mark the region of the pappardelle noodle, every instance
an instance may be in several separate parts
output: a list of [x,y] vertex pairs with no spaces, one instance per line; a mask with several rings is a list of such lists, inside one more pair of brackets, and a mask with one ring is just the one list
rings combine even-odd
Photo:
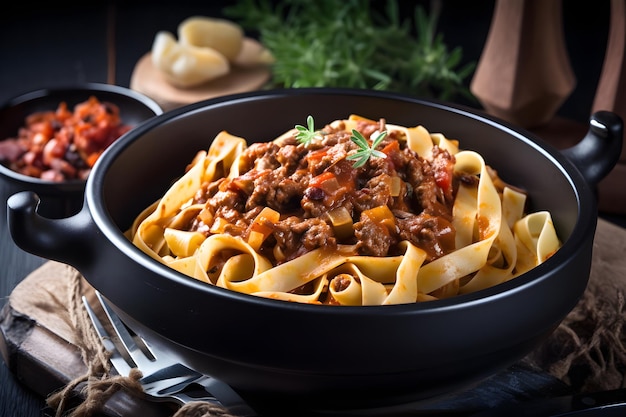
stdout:
[[127,232],[128,238],[145,253],[174,269],[209,284],[252,295],[300,303],[344,305],[379,305],[421,302],[477,291],[512,279],[545,261],[562,246],[548,211],[526,213],[527,193],[504,182],[476,151],[459,149],[459,141],[427,130],[424,126],[406,127],[353,115],[346,120],[335,120],[316,131],[312,116],[305,126],[298,125],[272,141],[248,145],[245,139],[223,131],[216,136],[207,151],[200,151],[183,174],[156,203],[145,209]]

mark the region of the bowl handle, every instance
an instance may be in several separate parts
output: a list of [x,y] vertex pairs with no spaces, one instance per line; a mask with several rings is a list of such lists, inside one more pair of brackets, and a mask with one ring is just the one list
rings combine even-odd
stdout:
[[590,118],[589,125],[589,129],[586,135],[580,142],[573,146],[562,151],[577,167],[581,172],[589,184],[594,185],[598,184],[615,166],[619,160],[622,148],[623,125],[623,121],[617,114],[607,111],[597,111]]
[[82,210],[70,217],[58,219],[52,219],[41,216],[36,211],[40,199],[36,193],[28,191],[23,191],[10,196],[7,201],[7,218],[8,228],[12,238],[18,247],[35,255],[76,266],[77,263],[82,265],[92,259],[93,248],[95,244],[89,237],[97,236],[92,231],[95,227],[88,209],[84,206]]

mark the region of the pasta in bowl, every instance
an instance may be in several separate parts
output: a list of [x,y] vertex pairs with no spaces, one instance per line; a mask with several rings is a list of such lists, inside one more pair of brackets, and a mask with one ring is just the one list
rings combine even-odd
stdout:
[[[30,252],[75,266],[137,334],[188,366],[222,379],[242,394],[260,413],[274,416],[313,415],[318,411],[381,409],[427,399],[465,388],[519,360],[548,336],[579,300],[588,281],[597,213],[591,185],[614,165],[620,153],[622,125],[612,113],[594,114],[588,135],[572,151],[557,151],[528,133],[469,109],[391,93],[340,89],[296,89],[265,91],[218,98],[167,112],[137,127],[111,146],[96,163],[87,182],[84,208],[73,217],[50,221],[36,214],[37,197],[25,192],[14,195],[8,201],[9,230],[17,245]],[[380,299],[410,294],[393,288],[402,259],[416,259],[401,265],[412,276],[459,250],[458,239],[472,240],[468,248],[499,241],[483,251],[495,274],[511,266],[495,259],[511,259],[494,219],[504,219],[505,184],[509,184],[513,195],[526,197],[524,217],[532,236],[551,220],[560,242],[557,252],[543,251],[548,258],[526,272],[519,258],[509,277],[480,281],[486,288],[472,292],[465,276],[440,288],[418,286],[409,301],[386,305],[333,305],[341,294],[330,295],[319,281],[340,276],[336,290],[347,295],[370,279]],[[263,274],[283,273],[290,261],[306,257],[312,271],[302,292],[258,282]],[[262,147],[275,149],[275,157],[289,167],[281,187],[261,187],[261,173],[271,179],[281,167],[263,158]],[[408,140],[393,144],[393,140],[415,134],[431,149],[434,163],[413,161]],[[477,201],[463,208],[474,220],[474,227],[457,225],[464,216],[450,216],[465,191]],[[422,233],[399,233],[404,221],[418,227],[426,211],[436,221]],[[337,149],[316,137],[336,123],[348,126],[337,130]],[[348,222],[332,210],[352,200]],[[446,198],[445,172],[450,172],[454,199]],[[196,248],[215,248],[232,245],[217,257]],[[229,212],[226,200],[238,201],[242,208]],[[302,132],[312,140],[306,146],[295,137]],[[252,295],[226,287],[250,286]],[[151,252],[143,250],[132,242],[140,237]],[[425,245],[428,229],[438,245]],[[351,139],[353,126],[366,141]],[[284,152],[295,150],[293,168]],[[200,268],[199,279],[182,272]],[[223,241],[220,245],[204,244],[209,238]],[[309,158],[306,169],[294,161]],[[480,183],[487,191],[478,203]],[[307,115],[314,116],[313,129],[308,127]],[[513,240],[523,241],[513,225]],[[329,254],[311,260],[328,247]],[[396,169],[406,162],[413,170]],[[308,298],[321,288],[319,299]],[[205,195],[193,200],[199,188]],[[355,304],[364,297],[356,291]],[[295,181],[299,169],[303,182]],[[317,162],[318,171],[307,171]]]
[[353,115],[344,120],[336,120],[315,131],[313,118],[309,115],[308,128],[299,124],[271,142],[247,144],[245,139],[221,130],[207,151],[199,152],[185,174],[161,198],[138,217],[128,235],[135,245],[149,255],[176,270],[204,282],[243,293],[293,302],[358,306],[412,303],[472,292],[505,282],[547,260],[561,245],[548,210],[526,214],[526,193],[503,182],[477,151],[459,150],[459,141],[446,138],[442,133],[430,133],[424,126],[406,127]]

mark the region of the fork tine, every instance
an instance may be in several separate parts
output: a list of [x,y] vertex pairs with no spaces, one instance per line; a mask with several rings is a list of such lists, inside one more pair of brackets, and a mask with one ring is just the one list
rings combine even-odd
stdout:
[[100,293],[96,291],[96,296],[112,325],[122,345],[139,370],[140,369],[144,375],[141,380],[145,388],[151,388],[151,384],[156,383],[160,386],[167,380],[174,388],[167,387],[173,389],[177,387],[184,387],[204,375],[179,363],[173,362],[170,358],[166,356],[158,358],[145,340],[139,336],[136,337],[153,358],[148,357],[138,345],[126,326],[118,315],[113,310],[108,303]]
[[[180,363],[174,362],[166,355],[155,355],[151,349],[154,360],[145,355],[134,341],[132,336],[125,325],[100,294],[96,291],[97,298],[116,332],[118,339],[135,362],[136,367],[147,374],[140,381],[145,392],[153,401],[173,401],[181,405],[193,401],[207,401],[232,410],[237,410],[237,415],[254,417],[258,414],[229,386],[223,382],[195,371]],[[112,338],[100,321],[84,295],[82,300],[93,324],[106,350],[110,352],[110,361],[119,374],[127,377],[133,367],[122,354],[121,349],[114,343]],[[193,385],[202,389],[202,393],[198,396],[183,391]]]
[[82,295],[82,300],[94,327],[104,347],[110,354],[110,362],[118,373],[123,376],[128,376],[132,367],[129,365],[120,353],[113,342],[111,337],[103,325],[90,305],[86,297]]
[[[98,291],[96,291],[96,295],[101,305],[112,324],[112,326],[116,333],[121,343],[124,347],[135,364],[137,368],[144,370],[149,370],[154,361],[147,357],[141,349],[135,342],[127,328],[116,313],[111,308]],[[150,350],[150,354],[154,356]]]
[[[145,389],[150,389],[150,384],[167,382],[173,386],[161,391],[176,392],[203,376],[199,373],[184,366],[185,365],[175,363],[175,364],[157,370],[141,379]],[[120,375],[128,376],[134,364],[129,364],[114,343],[112,338],[99,319],[85,296],[83,296],[82,300],[97,333],[106,350],[111,353],[110,360],[113,366]],[[107,318],[116,317],[122,327],[112,326],[121,329],[125,329],[118,316],[108,308],[110,315],[107,314]],[[103,308],[109,307],[100,296],[98,298]]]
[[166,379],[172,379],[173,377],[182,378],[184,383],[185,381],[192,382],[201,377],[202,377],[202,374],[180,363],[177,363],[163,368],[156,371],[151,374],[143,376],[141,380],[144,384],[148,384]]

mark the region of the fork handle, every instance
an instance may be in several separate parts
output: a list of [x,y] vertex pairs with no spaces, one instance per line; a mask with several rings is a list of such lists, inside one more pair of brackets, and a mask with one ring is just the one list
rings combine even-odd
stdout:
[[[230,404],[226,404],[210,394],[204,386],[193,391],[188,392],[180,392],[168,395],[168,397],[176,401],[181,405],[188,404],[194,402],[207,402],[226,409],[231,413],[239,417],[256,417],[259,415],[252,409],[236,394],[239,400]],[[197,393],[198,395],[192,395],[192,393]],[[212,379],[208,377],[205,379],[209,380]]]
[[194,402],[207,402],[212,403],[219,406],[223,407],[225,406],[213,396],[209,394],[204,395],[194,396],[181,392],[177,392],[179,393],[171,394],[167,396],[177,401],[181,405],[183,405]]
[[193,382],[202,386],[206,391],[215,396],[213,397],[220,400],[217,401],[232,413],[240,417],[255,417],[257,414],[234,389],[227,384],[218,379],[205,375]]

